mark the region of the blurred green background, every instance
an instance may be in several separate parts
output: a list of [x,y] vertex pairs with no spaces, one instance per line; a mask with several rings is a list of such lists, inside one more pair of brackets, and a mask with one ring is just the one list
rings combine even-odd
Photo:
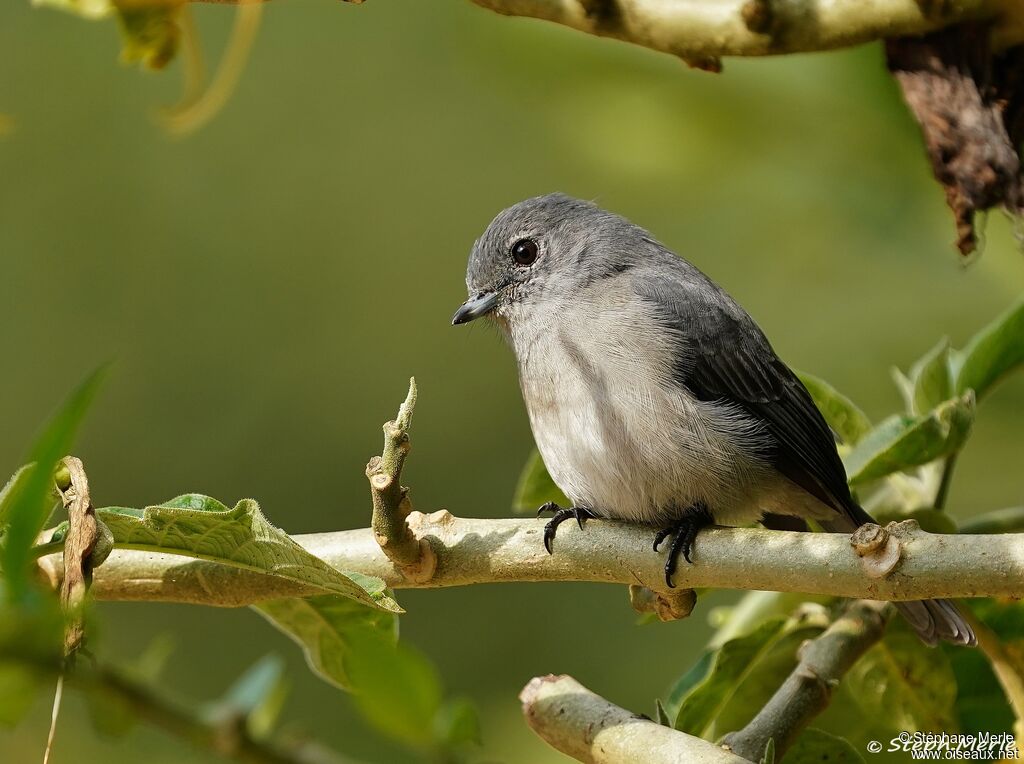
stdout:
[[[102,360],[117,362],[78,444],[98,504],[144,505],[192,490],[228,501],[255,496],[271,519],[292,533],[364,526],[370,514],[363,465],[380,448],[382,422],[394,415],[413,373],[421,388],[406,479],[418,509],[488,517],[507,516],[515,480],[532,443],[509,351],[484,327],[451,328],[450,315],[464,298],[464,262],[472,242],[498,210],[526,196],[557,190],[588,198],[634,219],[719,281],[750,310],[790,364],[826,378],[879,419],[899,405],[887,369],[908,365],[944,334],[960,345],[1024,289],[1024,262],[1010,223],[996,214],[987,223],[984,256],[965,269],[952,250],[953,225],[924,157],[919,137],[875,46],[844,53],[727,63],[719,77],[691,70],[669,57],[532,21],[502,18],[459,0],[378,0],[359,7],[318,0],[271,3],[239,88],[217,119],[191,139],[171,140],[153,124],[152,111],[177,99],[181,65],[153,75],[118,66],[115,23],[90,23],[17,0],[0,6],[0,110],[15,117],[17,130],[0,141],[0,337],[2,344],[0,468],[13,472],[42,420],[73,385]],[[653,698],[692,662],[708,634],[707,615],[733,594],[707,595],[689,621],[639,628],[621,587],[551,583],[401,593],[403,635],[437,661],[449,691],[477,701],[484,717],[480,762],[561,762],[521,722],[516,694],[533,675],[566,672],[622,706],[653,714]],[[355,756],[383,763],[415,760],[365,727],[346,698],[306,672],[299,650],[251,612],[108,602],[94,646],[104,658],[133,657],[156,635],[171,631],[177,647],[167,672],[172,689],[193,697],[214,697],[260,655],[276,650],[288,658],[294,684],[285,719]],[[1024,500],[1021,456],[1024,379],[1016,378],[987,400],[952,489],[951,511],[963,516]],[[167,762],[208,758],[148,727],[113,743],[97,737],[74,695],[66,701],[55,752],[58,761]],[[26,725],[0,732],[0,758],[14,763],[39,759],[50,710],[42,700]],[[216,58],[234,14],[227,6],[194,8],[209,56]]]

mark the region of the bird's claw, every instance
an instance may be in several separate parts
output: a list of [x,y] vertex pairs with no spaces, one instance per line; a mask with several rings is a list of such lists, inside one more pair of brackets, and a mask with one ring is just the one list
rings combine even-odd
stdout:
[[672,526],[659,530],[655,537],[653,546],[655,553],[663,541],[670,535],[675,534],[668,553],[664,569],[666,585],[670,588],[676,588],[672,580],[678,565],[678,559],[681,553],[688,564],[692,564],[691,554],[693,544],[698,532],[712,522],[712,518],[705,508],[701,507],[686,513],[682,519]]
[[575,518],[580,529],[584,528],[584,520],[597,517],[590,509],[582,507],[561,508],[553,502],[548,502],[539,508],[538,515],[546,511],[553,511],[554,515],[544,528],[543,541],[545,548],[549,554],[553,554],[552,543],[559,525],[569,518]]

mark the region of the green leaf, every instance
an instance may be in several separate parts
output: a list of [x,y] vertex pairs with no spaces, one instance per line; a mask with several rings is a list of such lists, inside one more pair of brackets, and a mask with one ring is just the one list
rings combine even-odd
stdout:
[[53,507],[53,476],[57,462],[69,452],[76,432],[105,375],[106,367],[102,367],[90,375],[68,398],[49,423],[32,449],[28,467],[22,468],[5,490],[4,513],[8,524],[0,554],[0,564],[5,572],[11,596],[16,598],[23,595],[29,581],[30,548],[34,543]]
[[0,726],[14,727],[31,708],[42,686],[42,677],[30,667],[14,661],[0,660]]
[[31,473],[33,465],[24,465],[16,471],[0,491],[0,533],[4,533],[4,528],[7,524],[14,497],[19,495],[24,489],[26,483]]
[[[993,732],[1014,732],[1014,715],[1002,685],[993,671],[992,666],[982,650],[958,650],[945,645],[958,682],[958,691],[956,709],[964,733]],[[1014,673],[1024,679],[1024,602],[1017,600],[984,598],[971,600],[969,605],[975,616],[984,622],[985,626],[997,636],[1002,648],[1002,671]]]
[[715,608],[716,613],[721,614],[717,624],[718,628],[709,641],[709,647],[717,647],[725,642],[748,633],[765,621],[775,617],[787,617],[806,603],[826,604],[835,598],[796,592],[751,591],[745,593],[735,604],[726,608]]
[[52,692],[54,676],[63,659],[63,637],[64,619],[56,598],[37,591],[30,591],[27,595],[16,600],[7,596],[4,585],[6,580],[0,581],[0,609],[0,725],[14,725],[29,710],[41,688],[47,686]]
[[350,599],[331,595],[322,595],[305,598],[285,598],[267,601],[253,606],[255,610],[302,647],[311,670],[326,681],[342,689],[353,689],[346,665],[351,654],[353,642],[371,640],[374,636],[391,645],[396,644],[398,620],[394,614],[366,607]]
[[957,731],[955,705],[957,694],[956,678],[944,650],[925,647],[913,632],[901,622],[893,622],[889,627],[883,639],[862,656],[844,678],[842,685],[860,707],[863,713],[885,724],[893,731],[941,730],[951,733]]
[[892,473],[919,466],[956,452],[963,446],[971,430],[975,413],[974,392],[968,391],[963,396],[944,402],[925,416],[915,417],[892,416],[877,425],[844,459],[850,484],[862,483],[876,480]]
[[221,699],[209,705],[203,714],[213,722],[226,719],[243,719],[249,732],[256,739],[266,738],[273,730],[287,695],[288,686],[284,674],[284,663],[279,656],[266,655],[250,667],[224,694]]
[[671,728],[673,727],[673,722],[660,698],[655,698],[656,710],[656,719],[658,724]]
[[802,372],[796,373],[806,388],[831,429],[849,446],[855,446],[871,429],[871,423],[866,414],[849,399],[823,380],[813,375]]
[[774,738],[769,738],[759,764],[775,764],[776,758],[776,750]]
[[728,641],[714,651],[713,659],[704,676],[687,691],[681,701],[675,723],[675,729],[713,740],[726,731],[742,728],[770,698],[797,664],[797,650],[804,641],[821,634],[829,620],[823,608],[806,608],[791,618],[774,618],[764,622],[748,634]]
[[357,707],[372,725],[386,734],[416,748],[427,748],[435,743],[434,720],[441,707],[442,693],[440,681],[436,669],[422,654],[405,644],[390,644],[374,634],[368,637],[363,635],[352,640],[353,648],[346,663]]
[[513,512],[521,514],[535,512],[545,503],[552,502],[562,507],[570,507],[571,503],[554,482],[547,469],[539,452],[535,448],[530,455],[519,477],[513,501]]
[[980,401],[1000,378],[1024,362],[1024,299],[1021,299],[1007,311],[975,335],[965,348],[952,356],[952,364],[955,371],[955,390],[960,394],[972,389]]
[[476,708],[470,701],[464,698],[456,698],[445,701],[435,714],[433,725],[433,733],[435,741],[440,745],[449,748],[456,748],[469,743],[480,744],[480,725]]
[[717,649],[706,649],[690,669],[680,676],[668,691],[664,704],[664,710],[671,722],[668,726],[674,726],[683,702],[697,686],[707,680],[715,664],[717,653]]
[[821,764],[825,762],[829,764],[864,764],[864,758],[856,748],[846,739],[815,728],[808,728],[800,736],[784,757],[785,764]]
[[991,534],[1024,531],[1024,506],[1018,506],[994,510],[972,518],[964,520],[960,528],[960,533],[973,534]]
[[958,690],[955,710],[961,731],[967,734],[1008,732],[1013,730],[1014,715],[998,679],[993,672],[989,661],[981,650],[969,650],[943,645],[943,649],[950,661],[954,672]]
[[877,521],[883,525],[889,522],[899,522],[910,519],[916,520],[924,531],[931,533],[954,534],[958,532],[958,527],[955,520],[946,512],[932,508],[920,507],[915,509],[907,510],[901,508],[895,509],[886,509],[872,512]]
[[912,384],[912,414],[919,415],[925,414],[954,396],[949,340],[944,338],[911,368],[909,378]]
[[270,575],[317,587],[327,592],[343,595],[373,607],[394,612],[403,612],[397,603],[386,593],[383,580],[356,573],[340,571],[308,552],[283,531],[269,523],[254,500],[243,499],[230,509],[219,502],[200,495],[191,494],[174,498],[169,504],[146,507],[139,516],[137,510],[127,514],[123,508],[98,509],[97,513],[113,534],[116,547],[184,555]]

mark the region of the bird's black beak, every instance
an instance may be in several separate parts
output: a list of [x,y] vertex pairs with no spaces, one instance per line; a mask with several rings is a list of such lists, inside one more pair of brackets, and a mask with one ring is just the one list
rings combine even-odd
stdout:
[[461,305],[452,318],[452,324],[457,325],[466,323],[489,313],[496,307],[499,297],[500,291],[486,291],[473,296]]

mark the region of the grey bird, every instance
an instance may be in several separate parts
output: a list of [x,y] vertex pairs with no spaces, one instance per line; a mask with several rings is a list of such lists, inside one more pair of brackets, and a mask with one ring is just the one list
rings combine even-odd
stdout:
[[[556,511],[545,529],[544,543],[550,553],[557,526],[566,519],[607,518],[656,526],[654,549],[673,535],[664,573],[670,587],[680,553],[691,563],[691,547],[699,529],[710,524],[739,526],[757,523],[806,529],[806,518],[833,532],[850,532],[873,519],[852,498],[832,432],[798,377],[775,353],[762,331],[744,309],[702,272],[655,240],[649,232],[588,202],[558,193],[525,200],[499,213],[472,248],[466,278],[470,297],[452,318],[456,325],[487,315],[496,323],[515,351],[522,391],[536,443],[554,481],[575,506],[540,508]],[[925,643],[975,644],[975,634],[953,604],[946,599],[895,603]]]

